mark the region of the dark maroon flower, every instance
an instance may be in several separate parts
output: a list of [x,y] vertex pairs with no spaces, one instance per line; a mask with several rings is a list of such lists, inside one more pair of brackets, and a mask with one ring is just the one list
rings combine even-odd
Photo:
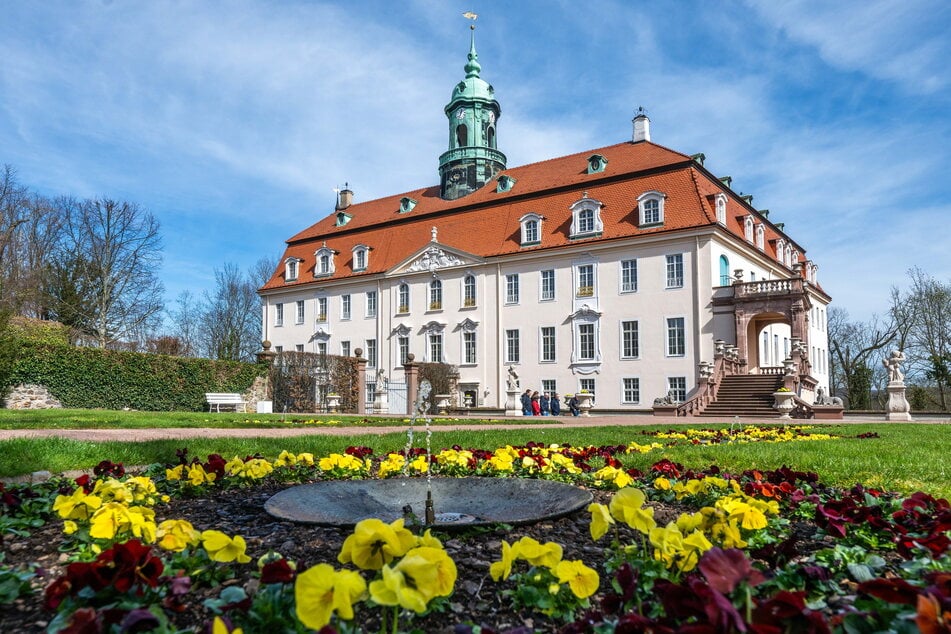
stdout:
[[128,612],[122,620],[120,624],[120,632],[132,634],[150,632],[160,625],[159,619],[150,611],[144,608],[137,608]]
[[745,581],[751,586],[755,586],[764,581],[764,576],[757,570],[753,568],[750,561],[740,549],[723,550],[718,547],[713,547],[702,556],[699,562],[699,567],[710,586],[715,590],[724,594],[729,594],[738,586],[740,582]]
[[277,583],[291,583],[295,577],[295,571],[289,564],[286,559],[281,559],[269,562],[264,565],[261,570],[261,582],[266,584]]
[[804,592],[781,591],[774,596],[764,601],[759,601],[753,613],[753,623],[758,624],[782,627],[782,631],[791,631],[804,634],[831,634],[830,628],[821,613],[810,610],[805,606]]
[[72,584],[66,575],[53,581],[45,590],[44,607],[49,610],[56,610],[65,598],[71,594],[72,588]]
[[860,583],[858,587],[859,591],[890,603],[909,605],[916,605],[919,589],[911,585],[903,579],[897,578],[888,579],[878,578],[866,582]]
[[70,617],[67,626],[59,631],[59,634],[101,634],[103,631],[99,616],[94,608],[88,607],[77,609]]

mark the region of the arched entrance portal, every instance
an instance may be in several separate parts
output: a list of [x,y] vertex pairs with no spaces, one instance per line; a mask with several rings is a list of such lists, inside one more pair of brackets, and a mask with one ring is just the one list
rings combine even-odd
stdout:
[[776,312],[759,314],[752,317],[747,328],[747,338],[750,347],[748,359],[748,372],[752,374],[781,373],[783,361],[789,356],[791,349],[791,327],[786,315]]
[[[804,288],[803,280],[802,279],[768,280],[733,284],[733,297],[728,300],[734,307],[736,342],[739,358],[747,364],[747,372],[759,373],[764,359],[771,366],[774,362],[774,357],[787,354],[781,337],[788,337],[791,346],[793,341],[798,340],[808,346],[808,314],[812,304]],[[767,332],[771,338],[768,350],[764,348],[763,332]]]

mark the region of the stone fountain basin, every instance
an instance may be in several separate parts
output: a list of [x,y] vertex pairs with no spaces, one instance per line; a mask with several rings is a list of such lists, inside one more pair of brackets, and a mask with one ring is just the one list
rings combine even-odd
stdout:
[[[517,478],[496,478],[465,477],[461,478],[434,478],[430,481],[436,519],[434,525],[442,528],[478,526],[499,523],[519,525],[565,516],[586,507],[593,499],[591,492],[574,486],[554,481]],[[265,504],[265,510],[274,517],[291,521],[326,526],[351,527],[363,519],[376,518],[389,523],[407,515],[407,509],[422,523],[425,517],[425,505],[429,484],[425,478],[393,478],[382,480],[357,480],[321,482],[292,487],[274,495]]]

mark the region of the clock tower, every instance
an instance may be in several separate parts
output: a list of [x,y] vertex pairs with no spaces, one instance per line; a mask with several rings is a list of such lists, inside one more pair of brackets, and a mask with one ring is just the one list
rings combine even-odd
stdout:
[[444,108],[449,124],[449,149],[439,157],[439,167],[442,198],[449,200],[461,198],[481,187],[506,167],[506,156],[496,149],[496,126],[501,113],[499,103],[495,100],[493,87],[480,77],[481,67],[479,63],[474,41],[474,25],[471,40],[465,78],[454,87],[450,101]]

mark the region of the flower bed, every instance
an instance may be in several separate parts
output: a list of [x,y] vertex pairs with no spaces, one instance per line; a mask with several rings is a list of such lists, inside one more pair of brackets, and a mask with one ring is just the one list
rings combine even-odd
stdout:
[[[660,444],[572,447],[532,444],[492,449],[449,448],[429,456],[423,450],[377,455],[364,446],[325,456],[283,453],[272,461],[260,457],[195,459],[182,451],[173,465],[154,465],[141,475],[126,475],[122,466],[103,462],[91,477],[1,489],[4,563],[0,564],[0,631],[137,632],[213,631],[219,632],[396,631],[736,632],[945,631],[951,614],[951,576],[948,553],[951,510],[947,502],[919,493],[906,498],[857,486],[847,492],[823,486],[817,475],[788,469],[725,474],[715,467],[694,472],[663,458],[643,473],[623,464],[630,453],[662,453]],[[410,518],[388,524],[370,519],[351,531],[295,525],[267,516],[262,502],[286,484],[336,478],[398,477],[429,472],[445,476],[546,477],[594,488],[597,501],[584,513],[535,526],[445,535],[421,530]],[[665,441],[688,443],[717,436],[703,432]],[[776,443],[804,440],[795,432]]]

